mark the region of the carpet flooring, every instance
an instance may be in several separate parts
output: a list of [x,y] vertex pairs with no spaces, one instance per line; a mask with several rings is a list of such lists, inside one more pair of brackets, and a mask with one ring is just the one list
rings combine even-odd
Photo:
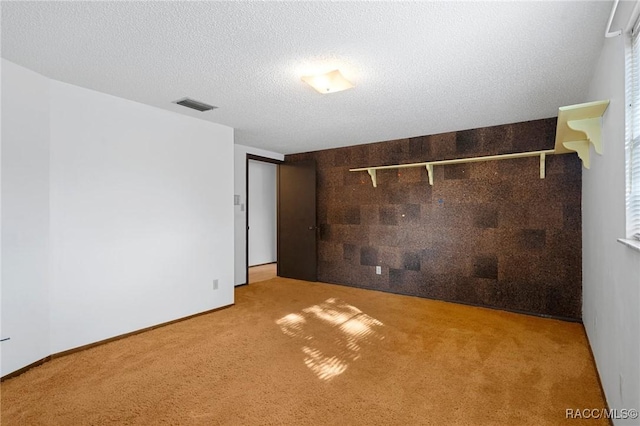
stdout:
[[[333,285],[277,278],[236,289],[236,305],[221,310],[55,359],[0,384],[2,425],[256,425],[444,425],[580,425],[582,421],[565,419],[566,409],[601,408],[604,404],[583,328],[577,324],[449,303]],[[588,420],[590,426],[607,422]]]

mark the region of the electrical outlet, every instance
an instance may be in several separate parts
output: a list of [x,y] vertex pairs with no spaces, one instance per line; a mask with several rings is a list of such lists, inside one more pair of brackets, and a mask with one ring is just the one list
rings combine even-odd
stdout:
[[214,279],[213,282],[213,290],[217,290],[218,288],[218,279]]
[[381,275],[381,266],[376,266],[376,273],[377,275]]

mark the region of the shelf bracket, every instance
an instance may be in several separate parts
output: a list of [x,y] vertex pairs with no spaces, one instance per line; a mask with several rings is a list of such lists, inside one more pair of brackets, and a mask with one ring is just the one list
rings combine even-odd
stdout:
[[579,141],[572,141],[563,143],[564,147],[571,151],[576,152],[578,156],[582,161],[583,165],[586,169],[590,169],[590,157],[589,144],[587,140],[583,140]]
[[576,152],[582,161],[585,168],[590,169],[590,144],[593,144],[595,151],[599,154],[603,154],[603,149],[601,133],[601,126],[602,118],[609,104],[609,100],[604,100],[569,106],[559,108],[556,136],[555,151],[556,154],[562,154],[572,152]]
[[428,177],[429,185],[433,186],[433,165],[431,164],[425,164],[428,175]]
[[601,129],[601,117],[595,117],[593,118],[589,118],[578,120],[571,120],[567,122],[568,127],[574,130],[582,132],[585,134],[587,140],[593,144],[596,152],[601,155],[603,152],[602,148]]
[[374,188],[377,187],[377,182],[376,169],[370,169],[367,169],[367,171],[371,178],[372,183]]
[[546,155],[547,154],[544,153],[540,154],[540,179],[544,179],[546,175],[546,169],[545,171],[546,161]]
[[570,129],[585,134],[585,140],[569,141],[563,143],[564,147],[572,151],[575,151],[583,162],[584,167],[588,169],[590,168],[590,148],[589,143],[593,144],[595,151],[599,154],[603,153],[601,133],[601,117],[595,117],[576,120],[568,120],[567,125]]

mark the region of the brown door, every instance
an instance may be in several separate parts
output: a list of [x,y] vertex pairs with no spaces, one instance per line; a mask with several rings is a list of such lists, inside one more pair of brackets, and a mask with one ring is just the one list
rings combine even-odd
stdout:
[[278,276],[309,281],[317,281],[316,248],[316,167],[315,162],[298,162],[300,163],[279,164],[278,181],[278,193],[277,260]]

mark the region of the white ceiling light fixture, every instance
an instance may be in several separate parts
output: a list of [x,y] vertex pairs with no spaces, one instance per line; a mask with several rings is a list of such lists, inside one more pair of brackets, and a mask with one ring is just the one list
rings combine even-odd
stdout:
[[324,94],[337,92],[349,89],[354,87],[354,84],[347,80],[338,69],[326,73],[310,76],[303,76],[301,80],[308,84],[320,93]]

